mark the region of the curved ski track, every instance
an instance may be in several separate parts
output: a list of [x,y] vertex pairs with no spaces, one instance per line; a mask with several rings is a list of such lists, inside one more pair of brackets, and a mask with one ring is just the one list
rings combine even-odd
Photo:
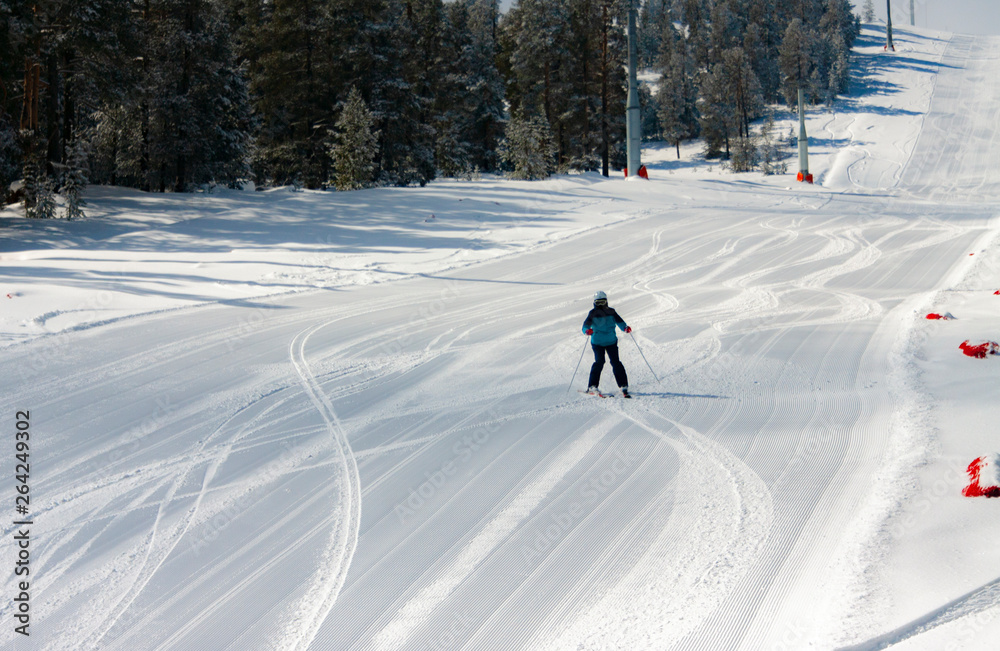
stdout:
[[[997,40],[956,38],[945,57],[955,71],[939,78],[929,116],[906,166],[884,171],[896,194],[880,203],[848,194],[795,195],[763,187],[736,193],[699,185],[700,205],[659,206],[659,198],[631,198],[629,219],[527,252],[441,275],[340,292],[322,292],[273,300],[257,327],[248,332],[237,318],[251,308],[203,308],[75,334],[76,347],[10,398],[43,414],[51,437],[32,515],[45,535],[33,597],[45,629],[44,648],[209,648],[466,649],[611,648],[748,649],[832,641],[818,634],[858,599],[858,580],[835,563],[865,541],[844,540],[889,444],[885,435],[903,401],[887,378],[899,364],[892,341],[912,315],[912,297],[932,291],[992,226],[979,201],[1000,198],[997,181],[974,170],[986,160],[956,144],[970,129],[937,103],[957,101],[970,110],[1000,111],[994,85],[972,90],[965,75],[981,75],[998,53]],[[638,400],[598,400],[566,390],[584,343],[578,327],[596,288],[607,290],[637,333],[620,344]],[[995,581],[918,621],[857,647],[880,649],[995,606]],[[9,374],[45,351],[44,343],[16,348],[1,364]],[[927,200],[965,198],[970,202],[941,219],[924,215]],[[634,348],[636,341],[665,382],[658,388]],[[836,115],[826,126],[833,137],[853,127]],[[821,602],[827,622],[812,611]]]

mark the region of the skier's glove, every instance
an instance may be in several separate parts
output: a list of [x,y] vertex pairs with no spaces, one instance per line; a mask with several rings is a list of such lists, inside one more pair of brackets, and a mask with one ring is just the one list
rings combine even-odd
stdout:
[[585,331],[586,336],[587,335],[593,335],[593,329],[589,329]]
[[627,326],[625,330],[625,333],[631,333],[632,331],[631,327]]

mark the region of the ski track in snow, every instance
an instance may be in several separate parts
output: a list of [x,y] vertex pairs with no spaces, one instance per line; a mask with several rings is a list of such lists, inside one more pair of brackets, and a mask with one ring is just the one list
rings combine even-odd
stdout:
[[291,360],[312,402],[321,415],[335,444],[341,461],[339,503],[334,507],[341,512],[331,531],[331,546],[318,568],[300,603],[299,611],[291,618],[285,635],[277,646],[286,649],[308,649],[328,613],[332,608],[343,585],[356,547],[361,515],[361,490],[357,465],[348,440],[335,410],[311,371],[305,357],[305,347],[312,333],[329,324],[324,324],[303,332],[290,342],[289,351]]
[[[998,227],[989,205],[1000,197],[1000,182],[988,172],[996,139],[970,115],[1000,123],[997,85],[971,83],[996,71],[1000,39],[954,37],[943,46],[941,73],[921,76],[914,96],[928,105],[926,116],[888,116],[910,121],[889,145],[859,141],[867,131],[864,112],[839,111],[819,124],[830,142],[847,142],[822,182],[846,184],[838,190],[695,182],[670,185],[685,195],[666,204],[655,167],[651,184],[559,183],[579,210],[600,210],[615,220],[484,262],[351,290],[276,297],[249,307],[205,306],[73,333],[75,346],[47,359],[46,372],[10,388],[11,403],[43,415],[32,426],[49,437],[32,489],[39,573],[32,583],[38,648],[691,649],[844,648],[874,651],[911,643],[999,607],[997,579],[886,632],[863,617],[876,611],[878,549],[885,539],[881,528],[904,497],[907,471],[886,458],[915,425],[900,411],[924,404],[915,387],[900,379],[910,348],[893,340],[913,330],[914,310],[968,265],[969,247],[992,249]],[[566,390],[578,359],[580,384],[590,366],[579,327],[594,288],[606,290],[637,333],[620,344],[637,400],[595,399]],[[43,341],[11,347],[1,367],[11,377],[47,351]],[[895,484],[881,492],[872,484],[886,461]],[[911,40],[932,61],[931,47],[901,29],[901,49]],[[665,376],[657,387],[634,346]],[[0,617],[11,622],[14,602],[0,602]],[[265,313],[251,329],[244,320],[253,308]]]

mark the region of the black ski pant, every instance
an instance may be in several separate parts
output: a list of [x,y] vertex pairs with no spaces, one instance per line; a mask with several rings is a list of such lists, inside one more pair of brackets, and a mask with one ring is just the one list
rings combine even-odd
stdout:
[[591,369],[588,387],[598,387],[600,378],[605,362],[605,352],[610,360],[615,379],[619,387],[624,387],[628,386],[628,381],[626,371],[619,358],[618,343],[608,346],[592,345],[595,356],[595,361]]

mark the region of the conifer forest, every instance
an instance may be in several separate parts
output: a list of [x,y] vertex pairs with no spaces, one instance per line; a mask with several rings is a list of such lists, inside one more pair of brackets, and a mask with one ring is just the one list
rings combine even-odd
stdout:
[[[516,0],[508,9],[491,0],[0,0],[0,193],[8,201],[23,200],[30,217],[51,217],[51,192],[77,196],[87,183],[125,186],[151,192],[185,192],[212,185],[290,186],[347,190],[380,185],[422,185],[435,178],[502,172],[520,178],[542,178],[557,171],[619,171],[624,164],[628,0]],[[800,86],[811,104],[827,103],[848,88],[850,51],[861,25],[848,0],[636,0],[643,136],[673,144],[703,138],[707,157],[729,158],[771,105],[794,106]]]

